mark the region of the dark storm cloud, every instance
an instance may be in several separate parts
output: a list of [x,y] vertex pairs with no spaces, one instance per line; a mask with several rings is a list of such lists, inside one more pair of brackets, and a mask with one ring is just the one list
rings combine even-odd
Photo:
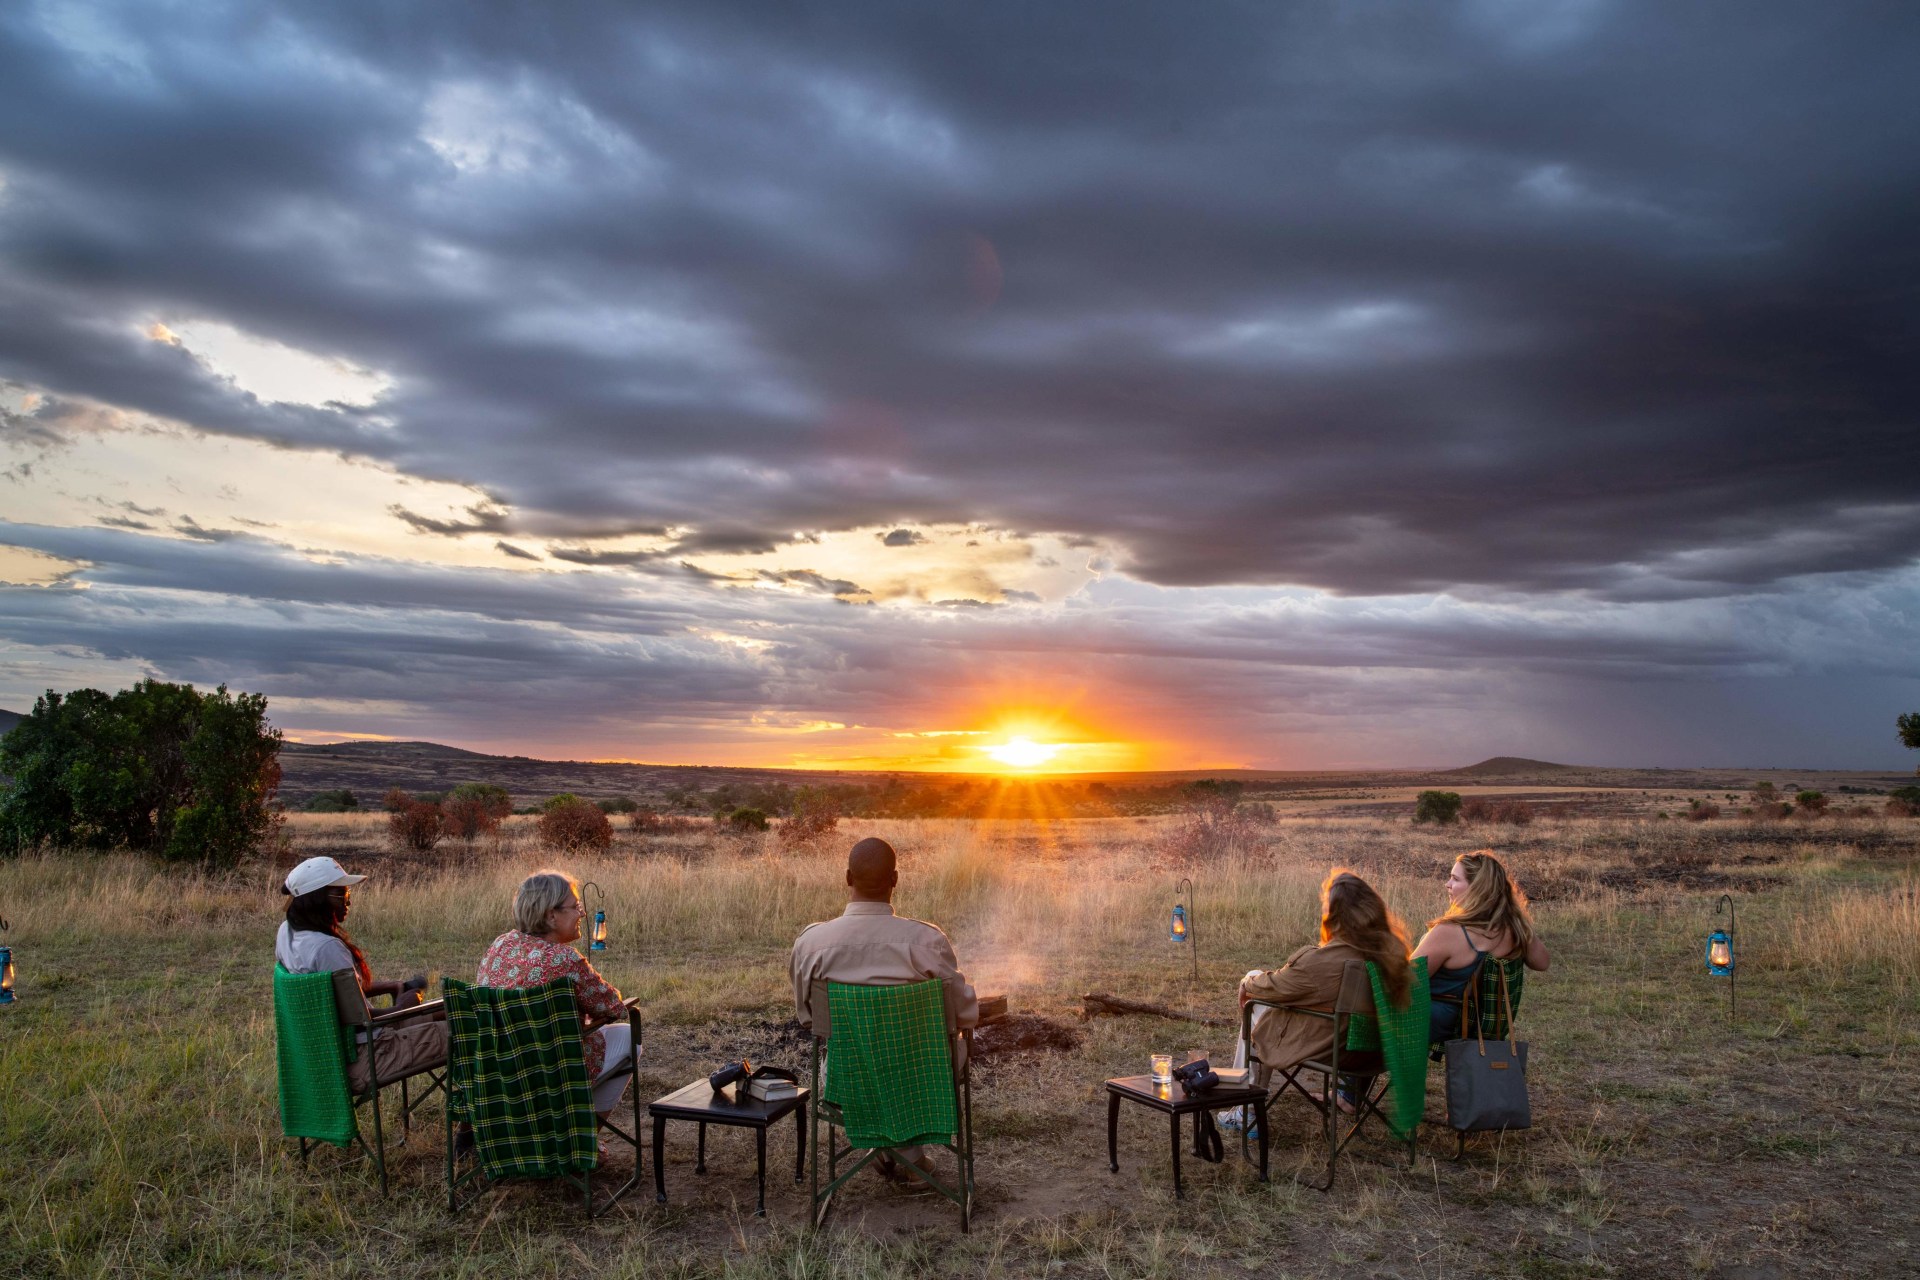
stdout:
[[925,535],[916,530],[902,528],[875,535],[885,546],[893,547],[921,545],[928,541]]
[[[346,449],[496,491],[530,522],[674,525],[690,548],[773,545],[801,530],[898,521],[973,521],[1118,541],[1135,575],[1169,584],[1298,582],[1356,594],[1462,586],[1680,596],[1750,588],[1798,573],[1900,566],[1920,552],[1911,469],[1889,465],[1914,439],[1919,121],[1908,92],[1920,16],[1904,8],[1481,2],[1421,9],[1275,6],[1207,15],[1150,5],[1088,13],[868,4],[801,16],[781,6],[491,6],[405,11],[370,5],[183,11],[104,7],[84,24],[20,7],[0,18],[0,373],[35,386],[274,442]],[[264,404],[133,325],[148,316],[203,316],[391,374],[395,388],[373,407]]]

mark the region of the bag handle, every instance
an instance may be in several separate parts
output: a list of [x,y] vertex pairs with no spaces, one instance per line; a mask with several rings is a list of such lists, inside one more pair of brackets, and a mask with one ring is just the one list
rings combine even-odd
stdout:
[[1517,1060],[1518,1054],[1514,1026],[1514,1019],[1511,1006],[1507,979],[1503,962],[1496,961],[1499,976],[1501,996],[1505,1017],[1508,1024],[1508,1039],[1510,1052]]

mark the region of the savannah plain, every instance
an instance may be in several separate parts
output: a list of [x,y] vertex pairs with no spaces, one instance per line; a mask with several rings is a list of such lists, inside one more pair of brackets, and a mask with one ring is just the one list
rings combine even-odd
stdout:
[[[786,1278],[895,1276],[1642,1277],[1898,1276],[1920,1273],[1920,820],[1885,816],[1876,778],[1777,775],[1833,796],[1827,815],[1756,821],[1730,801],[1761,775],[1528,775],[1450,778],[1463,794],[1528,798],[1534,822],[1433,827],[1409,822],[1418,777],[1304,778],[1249,786],[1274,815],[1197,861],[1181,815],[855,821],[810,844],[706,828],[647,834],[620,822],[609,852],[573,858],[539,848],[531,817],[421,856],[388,848],[384,814],[293,815],[280,851],[225,878],[171,870],[128,856],[41,856],[0,863],[0,908],[11,920],[22,997],[0,1023],[0,1275],[583,1276]],[[943,1199],[908,1196],[866,1175],[842,1193],[826,1231],[805,1233],[805,1190],[790,1183],[791,1127],[770,1134],[769,1217],[753,1218],[753,1143],[743,1130],[710,1134],[707,1175],[694,1176],[691,1130],[668,1130],[666,1207],[653,1204],[651,1173],[608,1217],[588,1224],[558,1186],[496,1189],[457,1218],[446,1212],[439,1103],[393,1160],[393,1194],[331,1149],[303,1168],[278,1130],[269,961],[285,866],[324,852],[367,874],[347,924],[382,975],[468,976],[526,871],[558,864],[605,887],[612,946],[596,964],[645,1011],[642,1103],[743,1055],[806,1070],[784,966],[793,935],[840,909],[845,848],[863,834],[884,835],[903,855],[897,908],[943,925],[977,988],[1008,994],[1017,1031],[981,1053],[974,1078],[979,1200],[970,1236]],[[1308,1189],[1316,1128],[1298,1100],[1275,1105],[1271,1183],[1240,1163],[1184,1163],[1188,1197],[1174,1201],[1162,1126],[1130,1108],[1121,1118],[1119,1174],[1106,1169],[1102,1079],[1142,1071],[1152,1050],[1232,1052],[1231,1029],[1146,1016],[1080,1019],[1082,993],[1108,991],[1227,1022],[1237,978],[1314,937],[1317,887],[1331,865],[1369,876],[1416,929],[1445,905],[1441,884],[1455,853],[1495,847],[1533,899],[1554,965],[1528,983],[1519,1027],[1531,1046],[1532,1130],[1474,1140],[1456,1165],[1451,1133],[1430,1122],[1411,1170],[1377,1132],[1356,1142],[1331,1194]],[[1721,892],[1737,902],[1738,1010],[1701,960]],[[1193,875],[1199,981],[1165,929],[1177,877]],[[344,783],[300,750],[287,755],[289,795]],[[1722,818],[1682,821],[1691,797],[1721,802]],[[1442,1111],[1438,1069],[1429,1076],[1428,1119]],[[592,774],[549,780],[594,794]]]

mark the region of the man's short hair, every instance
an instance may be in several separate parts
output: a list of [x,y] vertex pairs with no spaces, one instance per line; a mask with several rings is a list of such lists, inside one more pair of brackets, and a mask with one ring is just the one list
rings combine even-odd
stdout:
[[879,894],[891,890],[897,881],[895,851],[889,843],[877,837],[868,837],[856,843],[848,853],[848,882],[865,894]]

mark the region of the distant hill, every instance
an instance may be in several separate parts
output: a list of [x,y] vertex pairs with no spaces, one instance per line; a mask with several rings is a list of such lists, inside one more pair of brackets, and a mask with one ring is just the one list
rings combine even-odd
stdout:
[[1524,758],[1500,756],[1491,758],[1470,766],[1448,771],[1450,775],[1478,777],[1498,777],[1520,775],[1587,773],[1586,768]]
[[4,737],[9,732],[25,718],[24,714],[11,711],[0,709],[0,737]]

